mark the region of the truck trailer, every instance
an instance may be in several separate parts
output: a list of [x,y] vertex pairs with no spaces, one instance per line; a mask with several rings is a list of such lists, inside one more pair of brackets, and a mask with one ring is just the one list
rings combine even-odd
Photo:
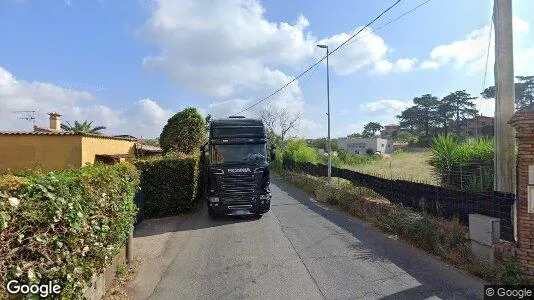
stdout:
[[209,126],[208,142],[201,147],[201,160],[203,193],[208,209],[209,217],[215,217],[221,215],[254,215],[259,217],[270,210],[271,197],[270,188],[270,164],[275,158],[275,145],[269,145],[264,124],[261,120],[237,116],[224,119],[217,119],[210,121]]

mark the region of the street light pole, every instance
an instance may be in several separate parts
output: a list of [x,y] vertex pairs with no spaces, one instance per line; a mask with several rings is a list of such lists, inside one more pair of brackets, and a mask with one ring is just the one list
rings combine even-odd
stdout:
[[331,167],[332,163],[331,156],[332,156],[331,149],[331,143],[330,122],[330,108],[329,87],[329,50],[328,45],[316,45],[321,48],[325,48],[327,53],[326,59],[327,69],[327,106],[328,132],[327,148],[328,154],[328,181],[331,182]]

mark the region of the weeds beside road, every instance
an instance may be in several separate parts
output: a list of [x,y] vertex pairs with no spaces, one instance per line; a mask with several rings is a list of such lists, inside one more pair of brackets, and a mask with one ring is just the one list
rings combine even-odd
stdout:
[[519,263],[506,259],[493,265],[477,259],[471,254],[470,243],[466,229],[456,220],[449,221],[424,214],[417,213],[401,206],[396,206],[383,200],[377,201],[369,201],[358,194],[357,189],[345,184],[341,186],[328,185],[325,179],[294,172],[284,172],[281,177],[314,196],[320,202],[338,206],[348,213],[365,221],[387,233],[393,234],[415,246],[439,257],[457,267],[478,276],[491,283],[512,284],[529,283],[527,279],[522,277],[519,272]]

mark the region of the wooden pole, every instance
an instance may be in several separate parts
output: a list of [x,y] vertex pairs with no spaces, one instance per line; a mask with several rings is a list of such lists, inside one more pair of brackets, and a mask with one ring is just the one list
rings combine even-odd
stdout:
[[494,159],[495,169],[495,190],[504,192],[515,193],[515,180],[516,176],[515,171],[516,164],[515,143],[515,132],[513,128],[508,122],[514,113],[515,109],[514,73],[513,64],[513,45],[512,22],[512,0],[494,0],[495,56],[495,62],[494,69],[496,93],[495,110],[495,155]]

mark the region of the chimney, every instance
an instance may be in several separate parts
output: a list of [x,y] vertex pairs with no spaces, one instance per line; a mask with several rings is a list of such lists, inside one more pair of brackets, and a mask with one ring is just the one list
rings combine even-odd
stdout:
[[62,116],[58,113],[56,112],[52,112],[48,114],[50,116],[49,121],[50,119],[50,129],[53,130],[60,131],[61,129],[61,122],[60,117]]

